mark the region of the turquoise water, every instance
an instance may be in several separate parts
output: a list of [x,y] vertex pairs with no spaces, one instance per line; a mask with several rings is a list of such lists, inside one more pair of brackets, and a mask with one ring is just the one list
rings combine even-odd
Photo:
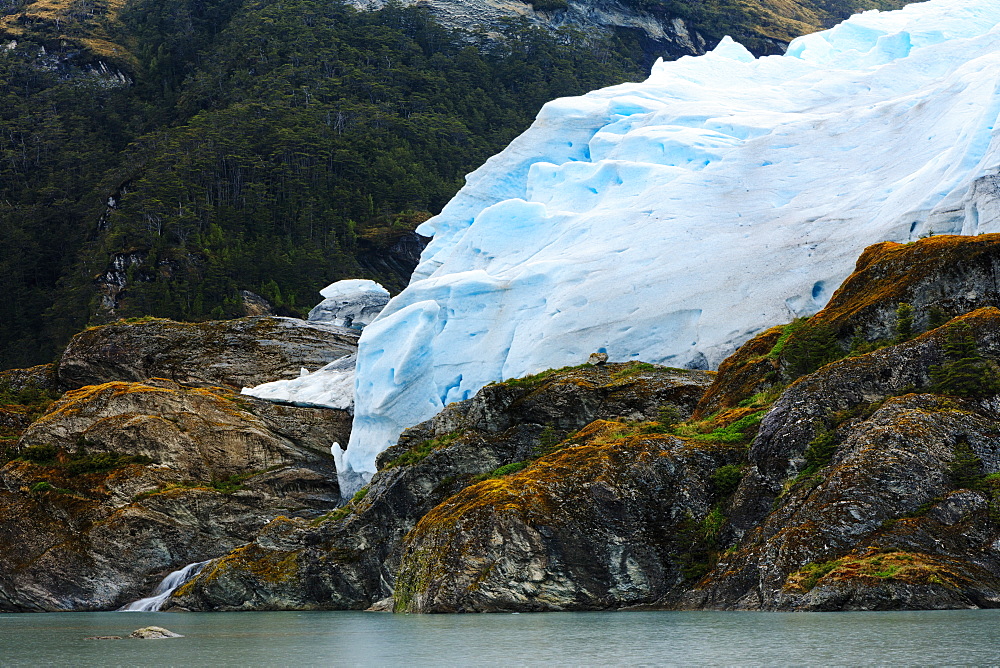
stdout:
[[[817,613],[628,612],[465,615],[396,615],[358,612],[266,613],[107,613],[0,614],[0,666],[40,665],[103,666],[384,665],[388,666],[491,665],[916,665],[995,665],[1000,663],[1000,611],[951,611],[945,612]],[[124,635],[146,625],[160,625],[186,636],[180,639],[96,641],[83,638],[95,635]]]

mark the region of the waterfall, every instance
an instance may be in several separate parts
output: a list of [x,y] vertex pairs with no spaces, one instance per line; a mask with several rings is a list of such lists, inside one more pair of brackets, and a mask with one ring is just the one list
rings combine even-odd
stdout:
[[119,611],[128,611],[143,612],[158,611],[163,604],[176,589],[195,577],[212,560],[208,560],[190,564],[167,575],[154,590],[152,596],[140,599],[120,608]]

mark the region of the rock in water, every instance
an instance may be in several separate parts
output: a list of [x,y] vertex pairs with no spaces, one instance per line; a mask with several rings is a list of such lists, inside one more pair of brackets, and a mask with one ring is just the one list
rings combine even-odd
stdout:
[[148,626],[134,631],[127,637],[134,639],[153,639],[176,638],[184,637],[183,635],[175,633],[162,627],[156,626]]
[[389,301],[389,292],[379,284],[370,280],[355,279],[336,282],[319,291],[325,299],[308,313],[309,322],[327,322],[338,326],[360,329],[369,324],[381,311]]
[[529,130],[471,175],[457,197],[417,231],[433,237],[409,285],[366,330],[360,343],[354,429],[345,460],[355,471],[374,472],[376,454],[394,443],[403,429],[431,417],[450,402],[467,399],[486,383],[575,363],[597,348],[613,351],[612,361],[639,359],[678,366],[714,366],[755,333],[822,308],[866,245],[884,240],[909,241],[931,233],[975,234],[1000,230],[993,184],[976,180],[997,173],[1000,142],[994,132],[1000,100],[997,83],[1000,70],[1000,4],[992,0],[928,0],[895,12],[865,12],[830,30],[795,39],[786,55],[756,59],[729,38],[704,56],[656,64],[649,79],[547,103]]

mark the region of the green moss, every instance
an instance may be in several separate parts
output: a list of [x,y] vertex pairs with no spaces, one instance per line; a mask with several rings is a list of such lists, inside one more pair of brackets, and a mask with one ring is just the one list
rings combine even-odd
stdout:
[[631,362],[611,374],[612,379],[617,380],[622,380],[641,373],[654,372],[665,369],[652,364],[643,362]]
[[532,389],[539,387],[545,380],[556,374],[564,373],[585,368],[591,365],[585,363],[580,365],[570,366],[554,369],[549,369],[536,374],[519,378],[506,380],[500,383],[509,387]]
[[725,427],[716,429],[706,434],[695,434],[689,437],[696,441],[730,444],[746,443],[750,441],[757,427],[767,413],[765,409],[746,416]]
[[434,450],[445,447],[456,440],[463,433],[460,429],[436,438],[424,440],[418,443],[394,459],[388,462],[384,465],[382,470],[386,470],[400,466],[412,465],[421,461],[431,454]]
[[711,481],[716,493],[722,496],[728,496],[735,492],[744,475],[741,465],[729,464],[720,467],[715,470],[711,477]]
[[484,480],[499,478],[515,473],[522,470],[528,466],[530,462],[526,461],[522,462],[515,462],[499,467],[488,473],[483,474],[474,478],[474,482],[480,482]]
[[838,564],[836,560],[821,562],[812,562],[804,566],[800,571],[806,577],[798,583],[807,592],[812,590],[821,578],[825,576],[837,568]]
[[740,401],[736,407],[747,408],[745,407],[758,408],[768,407],[773,404],[782,393],[787,386],[783,384],[775,384],[767,389],[757,393],[748,398]]
[[767,359],[776,360],[780,358],[790,337],[797,331],[806,324],[806,318],[799,318],[790,323],[785,325],[780,336],[766,356]]

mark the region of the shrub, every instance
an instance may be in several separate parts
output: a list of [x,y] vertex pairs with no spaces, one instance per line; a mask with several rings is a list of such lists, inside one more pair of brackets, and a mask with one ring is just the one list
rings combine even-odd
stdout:
[[25,447],[19,454],[19,459],[41,465],[54,463],[59,453],[59,449],[52,445],[46,444]]
[[913,321],[914,319],[912,306],[904,301],[898,304],[896,311],[896,318],[894,342],[899,343],[906,341],[912,338],[913,334]]
[[771,350],[766,357],[769,359],[779,359],[790,337],[799,329],[806,324],[805,318],[799,318],[784,326],[781,334]]
[[717,493],[723,496],[727,496],[735,492],[739,484],[743,477],[743,472],[740,466],[735,464],[728,464],[718,468],[712,473],[711,480],[713,485]]
[[958,488],[977,489],[982,486],[983,478],[981,474],[982,466],[982,461],[972,450],[967,441],[963,437],[953,447],[954,456],[947,470],[949,480],[954,487]]
[[787,371],[794,377],[805,375],[814,372],[822,366],[845,356],[845,351],[841,348],[834,329],[824,322],[814,325],[807,324],[796,329],[784,347],[782,354]]
[[43,492],[52,491],[55,489],[53,485],[46,481],[41,481],[34,484],[30,489],[31,492]]
[[821,425],[808,445],[804,454],[806,462],[806,466],[798,477],[803,478],[814,474],[830,464],[835,453],[838,443],[835,430],[827,429]]
[[568,8],[568,4],[567,0],[530,0],[530,3],[535,11],[554,11]]
[[101,473],[132,464],[148,464],[153,462],[150,458],[140,455],[124,455],[112,452],[106,452],[73,457],[66,466],[67,473],[74,476],[91,473]]

